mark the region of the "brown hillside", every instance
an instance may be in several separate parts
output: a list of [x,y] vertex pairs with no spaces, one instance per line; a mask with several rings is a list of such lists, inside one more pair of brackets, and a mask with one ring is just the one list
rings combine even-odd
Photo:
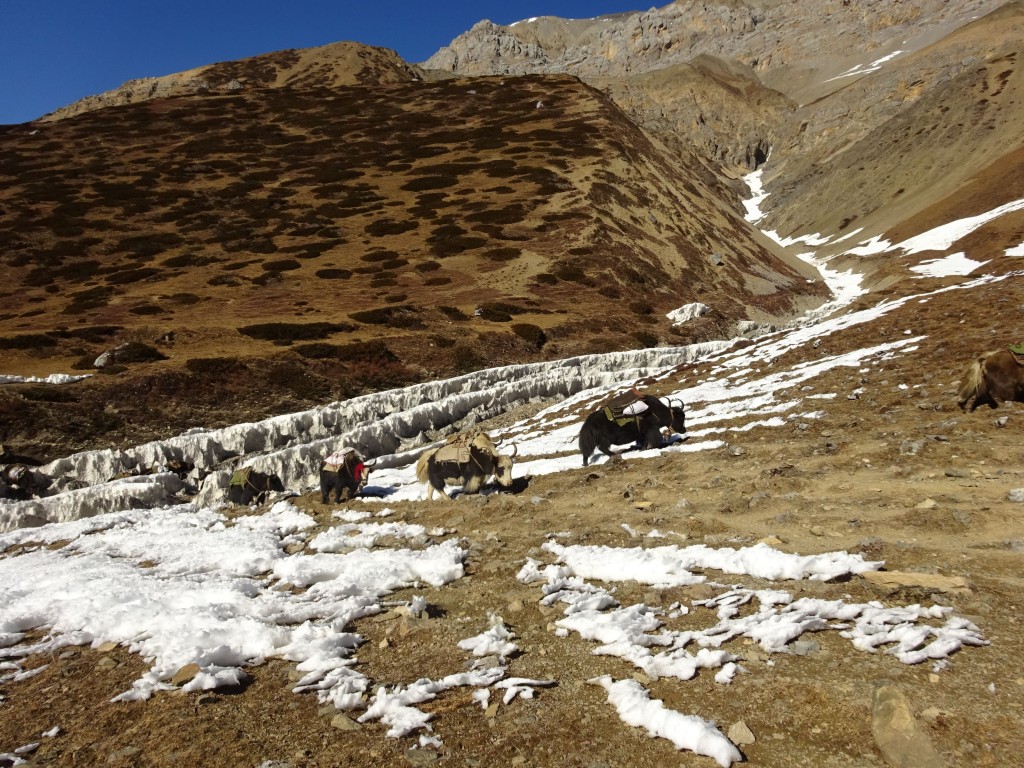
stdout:
[[[9,127],[0,132],[0,233],[9,244],[2,256],[7,276],[0,327],[6,372],[23,374],[92,369],[97,354],[127,340],[158,344],[167,360],[77,386],[69,404],[40,404],[17,389],[3,392],[8,415],[0,439],[59,444],[64,436],[37,437],[41,423],[74,424],[94,389],[101,404],[139,373],[136,390],[159,392],[158,403],[128,398],[146,411],[72,427],[69,448],[147,436],[127,423],[157,420],[164,429],[237,420],[241,409],[254,416],[495,364],[719,337],[737,320],[785,318],[825,298],[824,285],[808,281],[805,268],[780,260],[738,214],[701,165],[686,165],[650,139],[604,96],[571,77],[531,77],[364,87],[263,89],[150,101],[92,112],[50,124]],[[698,299],[716,310],[681,330],[672,329],[664,313]],[[225,396],[247,390],[251,399],[220,412]],[[48,418],[65,407],[74,417]]]
[[84,98],[44,116],[40,121],[53,121],[90,111],[157,98],[212,93],[228,93],[247,88],[318,86],[329,87],[410,82],[418,77],[415,71],[391,50],[344,41],[313,48],[283,50],[241,60],[201,66],[181,73],[130,80],[113,90]]

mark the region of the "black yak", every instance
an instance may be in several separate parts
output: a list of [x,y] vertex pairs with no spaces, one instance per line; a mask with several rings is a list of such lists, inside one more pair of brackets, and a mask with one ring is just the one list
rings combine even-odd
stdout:
[[686,432],[684,404],[680,401],[674,401],[679,405],[667,404],[652,395],[644,395],[637,399],[645,404],[647,409],[635,414],[624,414],[610,404],[588,415],[583,424],[579,436],[579,447],[583,457],[583,466],[587,465],[596,448],[610,457],[615,455],[610,446],[636,443],[642,448],[658,448],[664,444],[662,429],[681,434]]

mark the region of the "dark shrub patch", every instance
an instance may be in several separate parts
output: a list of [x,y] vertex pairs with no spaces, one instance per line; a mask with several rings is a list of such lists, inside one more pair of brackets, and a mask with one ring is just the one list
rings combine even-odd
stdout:
[[282,281],[282,276],[281,272],[275,271],[268,271],[252,279],[253,284],[261,286],[265,286],[273,282]]
[[194,305],[202,301],[201,297],[195,294],[185,292],[169,295],[168,299],[174,303],[188,306],[189,305]]
[[539,273],[535,279],[536,283],[540,285],[553,285],[559,282],[559,278],[552,274],[548,273]]
[[240,333],[251,338],[268,341],[281,345],[287,345],[295,341],[321,338],[336,332],[345,332],[354,330],[356,326],[346,323],[262,323],[237,328]]
[[617,299],[621,297],[621,292],[616,286],[608,285],[609,286],[604,286],[598,289],[598,293],[608,298]]
[[468,250],[472,250],[481,247],[488,242],[485,238],[468,236],[437,241],[431,243],[431,250],[434,255],[440,258],[458,254]]
[[588,282],[588,278],[585,272],[580,268],[574,265],[565,264],[555,265],[553,272],[555,276],[562,280],[573,282],[584,283]]
[[242,283],[241,279],[231,275],[218,275],[208,280],[207,284],[211,286],[236,286]]
[[94,343],[99,343],[111,336],[124,329],[120,326],[114,325],[97,325],[59,331],[55,334],[63,338],[67,337],[80,339]]
[[368,235],[376,236],[397,235],[418,228],[418,223],[409,220],[403,221],[395,221],[388,219],[381,219],[366,226],[364,230]]
[[628,308],[634,313],[640,315],[649,315],[653,313],[653,307],[647,302],[642,300],[638,300],[629,303]]
[[469,316],[456,307],[444,305],[441,305],[436,308],[452,321],[464,321],[469,319]]
[[479,311],[478,316],[486,320],[494,322],[508,322],[512,320],[512,316],[508,313],[501,310],[493,306],[482,306]]
[[250,265],[258,262],[258,260],[250,260],[230,263],[223,266],[222,269],[226,271],[234,271],[242,269]]
[[447,239],[455,238],[466,234],[466,230],[454,224],[445,224],[435,228],[427,239],[427,242],[434,242]]
[[0,338],[0,349],[20,349],[25,350],[52,347],[57,344],[57,339],[48,334],[21,334],[16,336],[5,338]]
[[535,325],[526,323],[516,323],[511,326],[511,330],[517,335],[527,341],[538,349],[541,349],[547,341],[547,337],[543,329]]
[[423,281],[423,285],[431,286],[446,285],[452,283],[452,278],[445,276],[437,276],[428,278]]
[[129,252],[140,258],[148,258],[182,244],[182,239],[179,234],[169,233],[157,233],[146,235],[128,237],[122,240],[118,246],[120,250]]
[[160,274],[160,270],[146,267],[126,270],[108,275],[105,281],[110,284],[128,284],[138,282],[154,276]]
[[637,331],[632,334],[632,337],[638,341],[645,348],[658,346],[659,341],[658,335],[645,331]]
[[390,250],[381,250],[368,253],[360,257],[360,260],[371,263],[384,262],[398,258],[400,256],[397,252]]
[[262,268],[266,271],[286,271],[298,269],[301,267],[301,263],[293,259],[283,259],[279,260],[267,261],[262,264]]
[[454,347],[452,355],[453,365],[456,371],[461,374],[471,372],[482,369],[486,365],[486,361],[475,348],[463,343]]
[[452,348],[457,344],[457,340],[441,335],[433,335],[431,338],[431,343],[438,348]]
[[434,261],[428,261],[416,264],[414,268],[416,271],[423,272],[430,272],[438,270],[441,268],[441,263]]
[[492,311],[511,315],[522,314],[528,310],[511,303],[503,302],[486,302],[481,305],[481,309],[485,312]]
[[108,287],[95,287],[72,294],[72,301],[61,311],[65,314],[75,314],[80,312],[105,306],[108,302],[111,295],[113,295],[113,290]]
[[352,271],[347,269],[329,268],[325,268],[316,271],[315,274],[318,278],[325,279],[336,279],[347,280],[353,275]]
[[201,376],[211,376],[222,378],[232,374],[246,372],[248,369],[242,361],[235,358],[212,357],[214,358],[195,358],[185,361],[185,368],[192,373]]
[[135,341],[131,341],[117,347],[109,352],[110,363],[104,369],[128,363],[138,363],[159,361],[168,359],[159,350],[145,343]]
[[351,318],[360,322],[377,325],[385,325],[396,328],[415,329],[423,328],[424,325],[418,316],[419,310],[415,307],[408,305],[395,306],[378,308],[349,314]]
[[219,261],[216,257],[209,254],[187,253],[170,257],[161,262],[162,266],[175,268],[180,267],[204,266]]
[[517,248],[507,247],[503,247],[485,251],[482,255],[483,257],[493,261],[497,261],[501,262],[514,260],[520,256],[521,250]]

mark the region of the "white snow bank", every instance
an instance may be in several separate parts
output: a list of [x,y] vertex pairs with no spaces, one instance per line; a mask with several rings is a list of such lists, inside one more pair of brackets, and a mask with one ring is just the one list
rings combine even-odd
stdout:
[[616,709],[621,719],[631,726],[644,728],[652,736],[667,739],[679,750],[688,750],[714,759],[718,765],[727,768],[742,759],[740,752],[718,729],[715,724],[696,716],[682,714],[666,707],[661,700],[651,699],[648,691],[639,682],[632,680],[613,681],[610,676],[604,675],[589,681],[603,687],[608,695],[608,700]]
[[25,376],[6,374],[0,374],[0,384],[25,383],[60,384],[72,383],[92,376],[92,374],[73,375],[69,374],[60,374],[54,373],[45,377]]

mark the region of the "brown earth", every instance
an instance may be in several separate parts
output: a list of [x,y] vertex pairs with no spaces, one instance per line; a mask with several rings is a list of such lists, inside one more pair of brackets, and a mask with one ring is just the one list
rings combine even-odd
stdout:
[[[52,123],[0,127],[0,235],[5,239],[0,338],[4,372],[22,375],[94,371],[98,354],[129,341],[154,347],[164,360],[113,366],[71,390],[31,387],[0,389],[0,440],[47,459],[81,449],[137,443],[171,430],[222,425],[373,391],[485,367],[728,336],[738,319],[778,320],[820,303],[828,292],[805,265],[783,254],[742,219],[728,190],[696,160],[671,153],[634,125],[609,99],[574,78],[536,76],[356,86],[296,86],[161,99],[92,111]],[[715,311],[682,328],[673,327],[664,313],[698,299]]]
[[[709,579],[788,590],[795,595],[901,605],[938,603],[975,622],[991,645],[960,650],[942,672],[855,650],[834,631],[807,635],[821,646],[807,655],[769,654],[740,640],[726,644],[748,670],[723,687],[704,671],[691,681],[644,681],[669,707],[716,721],[723,730],[744,721],[757,740],[742,748],[748,764],[760,766],[885,766],[872,737],[871,702],[875,687],[887,680],[904,692],[921,726],[949,766],[1021,766],[1016,739],[1024,722],[1024,646],[1019,629],[1024,507],[1007,500],[1008,490],[1024,487],[1023,405],[1015,404],[963,414],[955,405],[960,370],[976,352],[997,344],[1008,321],[1018,327],[1024,304],[1023,282],[1012,279],[971,289],[942,292],[787,354],[775,369],[920,333],[928,337],[917,349],[862,369],[835,367],[809,382],[804,395],[835,393],[834,401],[808,401],[824,411],[819,419],[793,419],[784,427],[720,433],[728,448],[638,461],[619,461],[532,479],[524,491],[448,501],[395,503],[396,519],[456,530],[470,548],[466,577],[443,588],[424,590],[432,618],[413,620],[393,614],[359,620],[354,628],[366,638],[357,665],[379,686],[457,672],[464,657],[451,653],[457,641],[486,628],[488,612],[499,613],[517,635],[522,654],[511,660],[510,675],[558,680],[531,700],[516,699],[489,719],[465,689],[455,689],[425,706],[442,741],[440,764],[561,766],[714,765],[621,723],[601,690],[586,681],[599,674],[628,678],[636,671],[620,660],[591,656],[589,643],[552,634],[559,612],[539,606],[540,590],[514,578],[527,557],[550,561],[539,548],[548,533],[570,531],[564,542],[633,547],[668,543],[734,546],[767,540],[783,551],[806,554],[847,549],[911,575],[909,586],[880,587],[859,576],[837,582],[776,583],[709,572]],[[277,660],[251,669],[253,681],[244,691],[158,695],[146,703],[109,703],[146,669],[143,661],[119,648],[107,652],[85,649],[31,661],[48,668],[29,680],[4,686],[0,746],[13,749],[58,724],[63,734],[42,740],[32,765],[257,765],[272,759],[289,766],[408,765],[414,738],[387,739],[379,722],[340,732],[312,696],[289,694],[291,665]],[[624,581],[615,593],[619,602],[667,605],[706,596],[701,588],[656,590]],[[708,374],[705,363],[680,371],[651,389],[689,387]],[[308,493],[296,502],[327,527],[333,510]],[[931,576],[964,578],[967,590],[945,591],[926,582]],[[622,523],[643,534],[653,528],[678,535],[665,541],[632,539]],[[705,621],[698,610],[668,625],[676,629]],[[505,415],[496,427],[529,413]]]

